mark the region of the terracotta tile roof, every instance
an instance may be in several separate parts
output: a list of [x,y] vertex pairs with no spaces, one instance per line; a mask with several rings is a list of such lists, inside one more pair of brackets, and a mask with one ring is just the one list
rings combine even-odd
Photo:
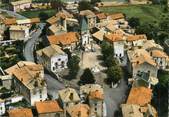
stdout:
[[30,62],[21,61],[19,62],[15,65],[5,70],[5,72],[9,74],[10,75],[14,75],[16,79],[17,79],[23,83],[27,88],[31,89],[35,88],[35,85],[34,84],[36,80],[38,82],[38,86],[42,86],[43,79],[44,79],[40,74],[40,72],[44,71],[43,70],[43,66],[39,64],[34,64],[36,63]]
[[69,33],[59,34],[61,35],[56,35],[48,36],[48,40],[50,44],[57,44],[68,45],[72,43],[78,42],[79,40],[79,34],[75,32],[67,32]]
[[31,18],[30,21],[31,19],[31,23],[40,23],[40,19],[38,18]]
[[104,19],[108,18],[106,17],[108,16],[104,13],[98,13],[100,14],[96,14],[96,17],[101,20]]
[[35,105],[36,108],[38,113],[40,114],[47,113],[52,113],[63,112],[63,110],[59,105],[57,101],[45,101],[41,102],[36,102]]
[[98,90],[94,91],[91,91],[89,95],[90,100],[91,99],[95,99],[102,100],[104,99],[104,97],[103,93]]
[[33,117],[32,110],[27,108],[23,108],[19,109],[15,109],[11,110],[8,111],[9,117]]
[[110,33],[112,34],[106,34],[105,36],[105,40],[109,41],[110,43],[119,41],[123,41],[123,35],[116,34]]
[[168,55],[164,52],[160,50],[152,50],[151,53],[153,57],[166,58],[168,58]]
[[141,34],[143,35],[129,35],[127,38],[127,40],[128,42],[140,40],[147,40],[147,38],[145,34]]
[[110,18],[114,20],[122,19],[126,18],[125,17],[123,13],[116,13],[109,15]]
[[88,105],[86,104],[79,104],[75,105],[67,109],[68,114],[72,117],[89,117],[89,113],[90,109]]
[[13,25],[17,23],[16,20],[16,18],[9,18],[11,19],[7,18],[5,19],[3,20],[5,21],[3,21],[5,25]]
[[137,104],[141,106],[144,106],[150,103],[152,98],[152,90],[148,88],[142,87],[136,87],[138,88],[133,88],[131,89],[127,100],[127,104]]
[[80,100],[80,98],[75,89],[71,88],[67,88],[65,89],[59,90],[58,94],[61,99],[64,103],[71,102],[79,102]]
[[139,105],[133,104],[123,104],[121,105],[123,117],[144,117],[142,112],[140,111],[141,107]]
[[143,49],[138,49],[134,50],[131,50],[127,52],[129,59],[132,64],[133,67],[136,67],[141,64],[145,63],[145,62],[149,64],[157,67],[157,65],[153,59],[147,51]]

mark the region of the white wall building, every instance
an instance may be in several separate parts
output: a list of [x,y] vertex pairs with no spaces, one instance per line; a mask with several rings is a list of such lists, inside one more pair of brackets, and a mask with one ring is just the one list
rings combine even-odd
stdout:
[[20,10],[25,10],[25,8],[30,8],[31,6],[32,0],[21,0],[17,1],[11,2],[11,10],[13,10],[15,12],[22,11]]
[[123,58],[124,56],[124,49],[125,41],[123,35],[118,34],[114,34],[110,33],[112,34],[106,34],[105,36],[105,40],[106,40],[112,44],[113,44],[114,52],[114,56],[117,58]]
[[55,45],[51,45],[47,47],[37,51],[36,54],[37,52],[37,59],[38,63],[42,64],[46,69],[50,71],[55,73],[60,71],[66,68],[67,68],[68,57],[66,53],[63,52],[59,46]]
[[5,109],[5,101],[0,99],[0,115],[6,114],[5,113],[6,110]]
[[24,40],[24,41],[28,40],[29,34],[29,27],[25,26],[18,25],[16,26],[17,25],[14,25],[10,26],[10,30],[9,28],[10,34],[10,38],[13,40]]

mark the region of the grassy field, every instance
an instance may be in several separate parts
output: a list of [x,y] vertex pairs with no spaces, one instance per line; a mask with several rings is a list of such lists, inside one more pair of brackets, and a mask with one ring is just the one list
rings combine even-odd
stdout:
[[133,6],[127,6],[111,7],[105,7],[101,8],[101,11],[108,13],[123,12],[121,13],[127,14],[125,15],[129,18],[132,17],[136,17],[140,18],[140,21],[143,22],[151,22],[158,21],[156,22],[160,21],[160,20],[165,14],[167,18],[168,16],[169,18],[169,11],[168,13],[164,13],[162,12],[162,8],[158,5],[137,5]]
[[46,12],[44,13],[48,14],[49,18],[50,17],[56,14],[57,11],[54,9],[46,9],[42,10],[30,11],[26,11],[20,12],[18,13],[24,16],[29,18],[38,17],[40,12]]

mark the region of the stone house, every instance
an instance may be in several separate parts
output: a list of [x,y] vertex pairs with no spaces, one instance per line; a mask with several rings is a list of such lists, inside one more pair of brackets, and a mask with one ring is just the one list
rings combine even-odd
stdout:
[[38,115],[38,117],[64,117],[63,110],[59,105],[57,101],[43,101],[41,102],[36,102],[35,105]]
[[128,63],[127,65],[129,73],[131,73],[133,78],[134,77],[139,73],[144,72],[146,72],[150,74],[150,76],[155,77],[157,77],[157,73],[159,68],[158,67],[154,60],[153,59],[147,51],[143,49],[133,49],[135,50],[131,50],[127,51],[128,59]]
[[67,68],[68,57],[66,53],[60,49],[62,48],[57,45],[51,45],[49,46],[44,48],[40,50],[36,51],[37,55],[37,62],[43,65],[47,70],[51,72],[56,73],[66,68]]
[[[66,89],[59,90],[58,94],[59,100],[59,104],[60,102],[61,107],[65,109],[66,108],[70,108],[74,106],[75,105],[80,103],[80,98],[78,94],[75,89],[71,88],[64,88]],[[66,117],[66,110],[64,110],[64,114]]]
[[114,52],[114,57],[119,58],[123,58],[124,56],[124,50],[125,52],[124,48],[125,44],[124,36],[120,34],[116,34],[110,33],[112,34],[106,34],[104,39],[112,44],[113,44]]
[[104,96],[103,89],[100,85],[96,84],[87,84],[80,87],[80,96],[83,100],[83,98],[86,100],[88,100],[88,102],[90,109],[90,116],[94,116],[101,117],[103,116],[103,108]]
[[168,65],[169,57],[166,53],[161,50],[152,50],[151,49],[150,54],[153,58],[154,60],[157,64],[159,68],[160,69],[165,70]]
[[142,47],[144,43],[144,41],[148,40],[147,39],[146,35],[130,35],[126,37],[126,45],[128,49],[129,49],[133,47]]
[[58,35],[52,35],[47,37],[48,39],[49,44],[53,44],[61,46],[62,49],[70,49],[68,50],[72,51],[77,47],[79,43],[79,39],[80,37],[78,33],[74,32],[67,32],[69,33],[65,33]]
[[9,29],[10,34],[10,38],[13,40],[22,40],[27,41],[29,36],[29,27],[25,26],[13,25],[11,25]]
[[30,103],[30,105],[34,106],[35,102],[38,101],[43,101],[47,99],[47,87],[46,83],[44,79],[44,70],[42,65],[36,64],[32,62],[20,61],[15,65],[5,70],[6,73],[12,76],[13,76],[13,84],[12,86],[15,91],[23,95],[26,100],[26,101]]
[[26,8],[30,8],[32,3],[32,0],[18,0],[20,1],[15,1],[11,2],[10,7],[11,10],[15,12],[18,12],[22,10],[25,10]]

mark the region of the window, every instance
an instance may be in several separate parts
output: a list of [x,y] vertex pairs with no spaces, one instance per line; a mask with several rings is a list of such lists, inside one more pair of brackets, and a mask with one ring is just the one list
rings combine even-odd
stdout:
[[40,93],[40,98],[42,98],[42,95]]
[[58,63],[56,61],[55,66],[57,70],[58,67]]
[[65,62],[63,60],[61,63],[61,67],[64,68]]

